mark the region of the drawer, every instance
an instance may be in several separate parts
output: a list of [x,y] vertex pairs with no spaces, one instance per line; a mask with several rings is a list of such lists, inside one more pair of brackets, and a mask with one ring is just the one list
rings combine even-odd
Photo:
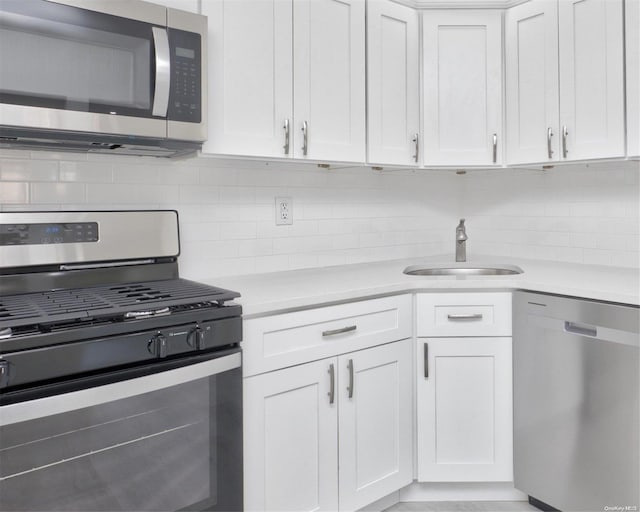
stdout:
[[460,337],[471,336],[512,336],[511,292],[482,293],[471,292],[469,293],[441,293],[417,294],[417,336],[447,337],[452,336]]
[[400,295],[312,309],[246,320],[243,325],[243,373],[245,377],[377,345],[412,337],[412,299],[410,295]]

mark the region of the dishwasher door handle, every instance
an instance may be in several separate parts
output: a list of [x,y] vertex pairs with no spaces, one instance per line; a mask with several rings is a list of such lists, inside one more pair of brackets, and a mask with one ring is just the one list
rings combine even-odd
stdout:
[[597,327],[585,324],[580,324],[575,322],[565,321],[564,324],[564,328],[565,332],[584,336],[597,337]]

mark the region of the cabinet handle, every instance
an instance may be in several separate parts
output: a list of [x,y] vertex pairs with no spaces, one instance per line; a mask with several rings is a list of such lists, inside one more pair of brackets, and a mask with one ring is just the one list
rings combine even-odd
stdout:
[[325,331],[322,332],[322,336],[325,337],[331,336],[344,333],[355,331],[357,328],[356,324],[351,326],[349,326],[333,330],[329,330]]
[[562,132],[562,148],[563,158],[567,158],[568,151],[567,146],[567,142],[568,130],[566,125],[563,125]]
[[289,118],[285,119],[283,127],[285,136],[285,143],[283,147],[285,156],[289,154],[290,146],[290,123]]
[[419,159],[419,134],[415,133],[412,139],[412,141],[415,145],[415,152],[413,156],[413,160],[417,163]]
[[329,369],[328,372],[330,376],[330,389],[328,394],[329,398],[329,404],[333,404],[334,403],[335,395],[335,368],[333,363],[329,365]]
[[575,323],[568,321],[564,321],[564,330],[569,333],[576,334],[584,336],[597,337],[597,327]]
[[307,121],[303,121],[302,126],[303,140],[302,151],[304,156],[307,156],[308,150],[308,125]]
[[428,355],[428,343],[424,343],[424,350],[423,354],[424,362],[424,377],[427,378],[429,377]]
[[449,314],[448,313],[447,318],[452,321],[457,321],[478,320],[482,320],[483,316],[483,314],[479,313],[477,314]]
[[552,145],[551,139],[552,141],[553,132],[551,127],[550,126],[547,130],[547,143],[548,159],[552,159],[553,154]]
[[349,384],[347,389],[348,391],[348,398],[352,398],[353,397],[354,387],[354,371],[353,360],[349,358],[348,362],[349,378]]
[[496,133],[494,133],[492,138],[493,140],[493,153],[492,160],[493,158],[493,163],[497,163],[497,148],[498,138]]

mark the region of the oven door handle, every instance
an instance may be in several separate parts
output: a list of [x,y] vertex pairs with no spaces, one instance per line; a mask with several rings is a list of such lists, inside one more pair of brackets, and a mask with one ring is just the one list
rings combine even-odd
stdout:
[[229,355],[156,373],[128,379],[104,385],[27,401],[4,405],[0,409],[0,426],[4,426],[30,420],[41,418],[123,399],[209,377],[242,367],[241,366],[241,353],[237,352]]
[[167,29],[158,27],[152,27],[155,57],[155,85],[152,115],[166,118],[167,114],[169,98],[171,74],[170,51]]

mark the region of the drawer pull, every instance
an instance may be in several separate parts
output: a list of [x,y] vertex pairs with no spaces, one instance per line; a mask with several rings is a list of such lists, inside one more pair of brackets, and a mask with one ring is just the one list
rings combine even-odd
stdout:
[[330,364],[328,372],[330,376],[330,389],[328,394],[329,398],[329,404],[333,404],[334,403],[335,395],[335,369],[334,364]]
[[452,321],[465,321],[482,320],[483,318],[483,314],[481,313],[477,313],[475,314],[449,314],[448,313],[447,318]]
[[349,379],[349,384],[347,389],[348,391],[348,398],[352,398],[353,397],[354,387],[354,370],[353,359],[349,359],[348,363]]
[[349,326],[333,330],[329,330],[325,331],[322,332],[322,336],[325,337],[341,334],[354,331],[357,329],[357,325],[351,325],[353,326]]

